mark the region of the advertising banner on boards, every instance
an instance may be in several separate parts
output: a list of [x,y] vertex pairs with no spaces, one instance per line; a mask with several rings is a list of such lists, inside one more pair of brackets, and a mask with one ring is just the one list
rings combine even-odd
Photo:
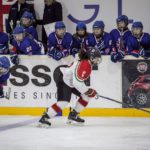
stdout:
[[123,101],[128,103],[132,103],[137,106],[146,108],[150,107],[150,61],[148,60],[124,60],[122,64],[122,89]]

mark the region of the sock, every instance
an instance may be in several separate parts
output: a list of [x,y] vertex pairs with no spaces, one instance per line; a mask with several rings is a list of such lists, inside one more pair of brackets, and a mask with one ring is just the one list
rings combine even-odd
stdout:
[[87,97],[89,96],[83,95],[82,95],[77,102],[75,108],[73,108],[77,111],[76,112],[80,113],[88,104],[91,98]]
[[67,106],[68,102],[64,101],[60,101],[56,103],[55,103],[48,109],[47,113],[50,118],[51,118],[55,116],[60,112],[63,110],[61,109],[63,109]]

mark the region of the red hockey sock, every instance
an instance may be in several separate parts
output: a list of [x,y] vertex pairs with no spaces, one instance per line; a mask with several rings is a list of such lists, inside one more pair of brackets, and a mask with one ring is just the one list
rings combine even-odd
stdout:
[[68,103],[69,102],[62,101],[58,101],[60,102],[55,103],[49,108],[47,113],[50,117],[54,117],[56,115],[60,112],[61,112],[63,108],[65,108]]
[[78,113],[84,109],[88,104],[90,99],[85,100],[86,96],[81,96],[83,97],[80,97],[76,104],[75,109]]

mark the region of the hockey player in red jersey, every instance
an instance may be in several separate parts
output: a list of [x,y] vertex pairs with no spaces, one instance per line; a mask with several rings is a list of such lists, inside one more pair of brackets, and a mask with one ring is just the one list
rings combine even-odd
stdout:
[[74,94],[79,97],[79,98],[74,109],[70,111],[70,113],[68,117],[68,119],[70,123],[73,121],[79,123],[84,123],[84,120],[77,115],[88,105],[88,104],[91,99],[91,98],[95,97],[97,93],[94,89],[87,87],[84,83],[84,82],[90,75],[92,71],[92,66],[95,65],[99,64],[101,61],[101,56],[99,50],[95,48],[89,48],[87,52],[83,50],[80,51],[79,55],[80,61],[79,59],[76,63],[75,61],[71,66],[60,66],[55,70],[54,75],[54,79],[56,83],[57,89],[57,102],[54,104],[49,108],[47,110],[43,115],[39,121],[41,127],[43,125],[50,126],[51,124],[48,120],[53,117],[63,110],[67,105],[70,101],[72,93],[73,94]]

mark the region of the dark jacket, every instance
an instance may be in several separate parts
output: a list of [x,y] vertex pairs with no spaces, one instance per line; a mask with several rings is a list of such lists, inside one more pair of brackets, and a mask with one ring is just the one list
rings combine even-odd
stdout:
[[[58,21],[62,21],[63,16],[62,15],[62,7],[61,3],[55,1],[54,3],[53,3],[49,6],[45,5],[44,11],[43,18],[42,20],[38,20],[37,23],[37,24],[42,25],[44,25]],[[42,39],[43,43],[47,44],[47,36],[45,31],[43,27],[42,30]]]
[[51,23],[58,21],[62,21],[62,17],[63,19],[62,14],[62,7],[61,3],[57,2],[52,3],[50,6],[45,5],[44,9],[43,18],[42,20],[38,20],[38,24],[41,25],[43,25]]

